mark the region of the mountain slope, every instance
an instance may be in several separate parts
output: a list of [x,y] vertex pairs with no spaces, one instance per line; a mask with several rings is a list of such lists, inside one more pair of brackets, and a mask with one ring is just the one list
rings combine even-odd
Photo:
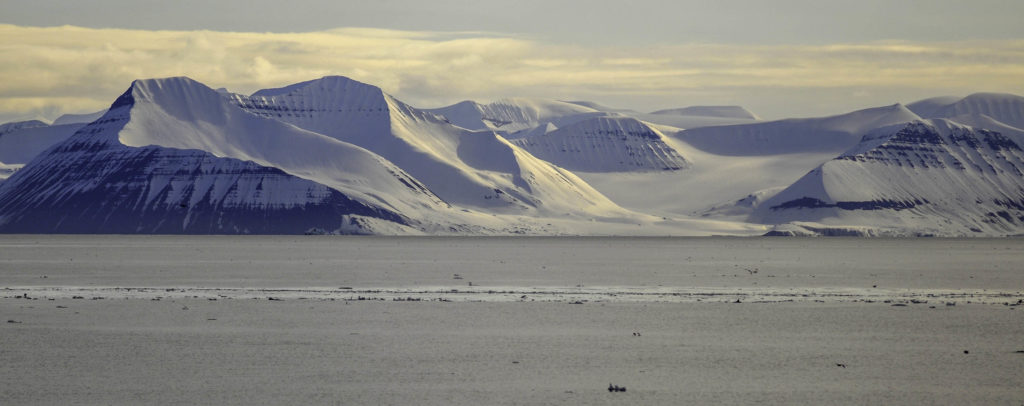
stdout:
[[665,136],[655,129],[635,119],[626,117],[595,117],[546,133],[511,140],[512,143],[525,149],[535,156],[570,170],[589,172],[621,172],[677,170],[690,166],[684,157],[665,142]]
[[534,157],[491,131],[472,131],[452,125],[443,118],[404,104],[376,87],[341,77],[326,77],[282,88],[259,91],[250,96],[232,95],[231,101],[251,113],[289,123],[304,129],[363,147],[388,159],[421,181],[432,191],[449,203],[481,209],[493,213],[533,214],[579,212],[612,217],[627,213],[573,174]]
[[135,81],[100,120],[96,120],[44,153],[0,186],[0,232],[224,233],[300,233],[314,227],[334,231],[352,223],[382,222],[402,225],[445,205],[412,177],[380,157],[355,146],[271,120],[253,116],[233,106],[210,88],[186,78]]
[[867,109],[830,117],[802,119],[790,119],[759,123],[697,128],[683,131],[676,136],[694,147],[713,154],[735,156],[749,156],[817,152],[833,152],[837,154],[855,145],[863,133],[879,127],[908,122],[921,118],[903,106],[898,104],[891,106]]
[[714,126],[748,124],[761,120],[754,114],[741,106],[693,106],[681,108],[660,110],[650,113],[643,113],[633,110],[612,108],[585,101],[573,101],[572,103],[591,108],[606,113],[634,118],[647,123],[676,128],[674,130]]
[[10,122],[8,123],[0,124],[0,137],[2,137],[6,134],[15,131],[25,129],[43,127],[49,126],[44,122],[37,120],[28,120],[26,121]]
[[938,119],[923,121],[881,129],[866,135],[856,147],[813,170],[795,183],[759,206],[751,217],[753,221],[772,224],[800,221],[818,222],[830,225],[868,226],[885,230],[896,230],[898,234],[960,235],[1005,235],[1021,233],[1024,227],[1024,152],[1018,144],[996,132],[964,126],[951,121]]
[[38,120],[8,123],[0,125],[0,182],[5,180],[40,153],[53,145],[66,139],[85,124],[48,125]]
[[85,124],[76,123],[61,125],[47,125],[39,123],[43,125],[14,128],[4,131],[0,130],[0,162],[7,164],[24,164],[30,161],[37,155],[51,146],[66,139]]
[[946,106],[953,104],[962,99],[962,97],[952,96],[939,96],[920,100],[912,103],[906,104],[906,107],[922,118],[935,118],[938,111]]
[[442,116],[453,124],[466,129],[495,131],[503,135],[509,135],[550,123],[559,126],[566,125],[584,118],[604,114],[589,107],[566,102],[539,99],[517,98],[508,98],[485,104],[470,101],[465,101],[446,107],[423,110],[426,112]]
[[53,125],[74,124],[86,124],[102,117],[106,113],[106,109],[92,113],[78,114],[65,114],[54,120]]
[[995,93],[976,93],[960,99],[948,98],[936,98],[924,100],[910,104],[908,108],[924,118],[947,118],[952,119],[958,116],[967,115],[985,115],[1015,128],[1024,129],[1024,97],[1009,94]]

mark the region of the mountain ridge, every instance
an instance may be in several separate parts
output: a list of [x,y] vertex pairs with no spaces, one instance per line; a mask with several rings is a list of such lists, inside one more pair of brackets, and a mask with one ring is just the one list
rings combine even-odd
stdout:
[[[453,125],[443,117],[428,111],[416,109],[390,96],[378,87],[339,77],[327,77],[268,92],[257,92],[249,97],[235,95],[230,98],[235,104],[255,114],[267,116],[362,147],[381,155],[409,172],[445,201],[454,204],[504,213],[581,211],[614,216],[625,212],[574,175],[538,159],[491,131],[473,131]],[[327,92],[330,96],[317,98],[317,92]],[[309,104],[316,100],[316,107]]]
[[778,224],[796,221],[843,225],[871,225],[883,228],[902,227],[939,235],[1017,235],[1024,227],[1024,150],[1011,139],[996,132],[974,128],[943,119],[916,121],[905,125],[882,128],[864,136],[858,145],[813,170],[789,187],[761,204],[751,217],[753,221]]
[[439,109],[416,109],[375,86],[339,76],[329,76],[240,96],[184,77],[136,80],[100,115],[65,115],[52,124],[36,121],[0,124],[0,181],[0,228],[0,232],[468,234],[731,235],[1000,236],[1024,234],[1024,129],[1024,97],[980,92],[964,97],[940,97],[823,117],[765,121],[739,106],[700,106],[643,113],[591,103],[512,98],[486,104],[467,101]]
[[[236,109],[212,90],[185,77],[136,81],[112,105],[106,113],[48,151],[0,185],[0,232],[127,232],[172,233],[301,233],[312,227],[339,229],[345,215],[369,216],[404,225],[411,224],[414,204],[408,196],[425,206],[442,204],[396,167],[358,147],[348,146],[276,121],[263,119]],[[347,173],[331,173],[331,167],[304,166],[282,155],[291,150],[267,138],[277,137],[317,145],[305,152],[340,153],[354,161]],[[269,164],[283,161],[286,171]],[[390,199],[379,198],[383,190],[389,191]],[[327,180],[329,187],[308,178]],[[373,184],[373,188],[359,187],[364,183]],[[264,130],[263,135],[246,130]]]

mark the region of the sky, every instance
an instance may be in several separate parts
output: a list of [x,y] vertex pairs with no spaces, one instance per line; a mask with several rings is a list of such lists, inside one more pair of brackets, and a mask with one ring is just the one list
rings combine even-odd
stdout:
[[469,99],[486,102],[506,97],[532,97],[563,100],[587,100],[613,107],[646,111],[695,105],[742,105],[765,119],[820,116],[937,96],[990,92],[1024,94],[1024,2],[1016,0],[754,1],[633,0],[622,2],[594,1],[522,0],[497,2],[482,0],[247,1],[0,0],[0,122],[27,119],[52,120],[61,114],[104,110],[134,79],[185,75],[211,86],[245,94],[329,75],[343,75],[375,85],[417,107],[438,107]]

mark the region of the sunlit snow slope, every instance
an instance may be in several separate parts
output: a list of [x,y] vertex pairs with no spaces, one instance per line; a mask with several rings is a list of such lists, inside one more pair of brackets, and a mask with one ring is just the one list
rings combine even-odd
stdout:
[[589,107],[567,102],[525,98],[507,98],[487,104],[482,104],[472,101],[464,101],[454,105],[425,111],[442,116],[454,125],[473,130],[491,130],[507,136],[551,123],[556,127],[569,124],[586,118],[605,114]]
[[1018,144],[998,133],[964,126],[947,120],[935,119],[881,129],[866,135],[856,147],[813,170],[788,188],[760,205],[751,217],[753,221],[775,224],[797,221],[806,221],[834,225],[868,226],[902,235],[1008,235],[1021,233],[1024,228],[1024,152]]
[[546,214],[572,212],[611,217],[623,216],[627,213],[570,172],[535,157],[491,131],[472,131],[451,124],[443,117],[413,108],[386,94],[379,88],[342,77],[333,76],[276,89],[261,90],[250,96],[232,95],[230,100],[247,111],[363,147],[388,159],[412,175],[448,203],[497,213],[516,214]]
[[1024,97],[1009,94],[993,93],[976,93],[960,99],[946,97],[928,99],[909,104],[908,108],[924,118],[946,118],[955,120],[957,116],[974,115],[984,115],[1010,126],[1024,130]]

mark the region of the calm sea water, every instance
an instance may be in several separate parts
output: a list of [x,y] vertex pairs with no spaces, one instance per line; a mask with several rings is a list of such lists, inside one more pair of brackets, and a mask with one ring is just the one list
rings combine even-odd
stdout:
[[726,291],[798,292],[830,290],[865,293],[875,289],[890,292],[949,290],[1003,292],[1017,297],[1024,288],[1024,239],[712,238],[542,238],[257,236],[80,236],[0,235],[0,286],[121,287],[294,288],[388,290],[476,290],[571,289],[606,292],[713,292]]
[[[121,236],[0,236],[0,315],[9,322],[0,324],[0,404],[425,404],[448,405],[507,404],[831,404],[1022,404],[1024,314],[1017,305],[1024,282],[1022,240],[711,238],[417,238]],[[611,393],[605,388],[612,383],[630,388],[627,393]],[[352,300],[357,296],[385,300]]]

